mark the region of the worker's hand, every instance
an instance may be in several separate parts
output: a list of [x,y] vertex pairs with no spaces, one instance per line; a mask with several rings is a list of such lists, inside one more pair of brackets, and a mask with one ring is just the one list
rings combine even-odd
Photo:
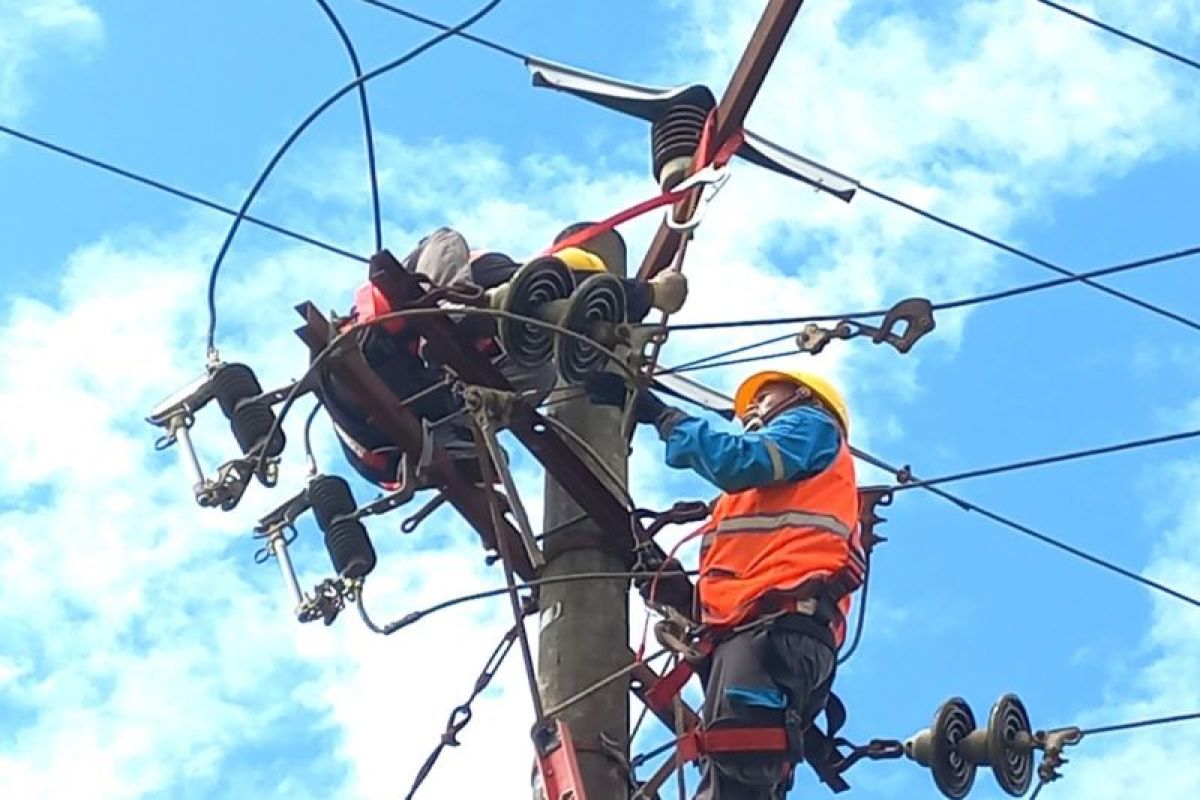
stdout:
[[649,280],[652,296],[652,306],[659,309],[668,314],[672,314],[680,310],[687,297],[688,291],[687,280],[683,273],[674,269],[665,269]]
[[[589,397],[594,404],[622,408],[627,392],[627,384],[621,376],[614,373],[601,371],[588,374],[585,378],[584,385]],[[656,424],[664,414],[670,408],[651,392],[644,390],[638,390],[635,396],[635,413],[638,423]]]

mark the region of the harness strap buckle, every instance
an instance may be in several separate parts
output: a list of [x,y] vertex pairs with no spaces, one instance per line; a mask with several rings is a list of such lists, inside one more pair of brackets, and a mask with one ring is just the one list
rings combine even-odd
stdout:
[[677,759],[682,763],[693,761],[699,758],[715,754],[730,753],[790,754],[788,733],[785,728],[749,727],[747,728],[723,728],[707,729],[695,728],[687,732],[679,740],[677,746]]

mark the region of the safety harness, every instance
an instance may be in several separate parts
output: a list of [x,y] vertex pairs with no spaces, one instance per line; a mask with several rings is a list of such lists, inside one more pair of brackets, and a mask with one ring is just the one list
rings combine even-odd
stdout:
[[[768,625],[783,625],[817,638],[836,651],[831,625],[839,612],[838,601],[861,586],[862,574],[853,564],[814,587],[810,584],[797,592],[763,596],[754,620],[733,626],[698,625],[671,607],[660,608],[665,618],[654,626],[658,642],[681,656],[676,665],[639,693],[651,713],[661,716],[668,712],[684,687],[723,641],[737,634]],[[715,755],[737,753],[781,756],[786,765],[785,780],[790,783],[793,765],[803,760],[835,794],[850,789],[841,773],[864,755],[841,753],[841,747],[853,745],[837,736],[847,720],[845,705],[831,689],[834,675],[813,690],[813,696],[823,699],[814,707],[798,708],[790,704],[784,711],[783,726],[705,727],[699,723],[676,738],[676,763],[684,764]],[[823,712],[826,721],[823,730],[814,723]]]

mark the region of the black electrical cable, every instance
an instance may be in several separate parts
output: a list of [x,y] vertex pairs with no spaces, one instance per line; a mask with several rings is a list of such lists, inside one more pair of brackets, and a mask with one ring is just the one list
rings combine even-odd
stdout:
[[[1080,275],[1039,257],[989,236],[909,204],[891,195],[859,182],[858,187],[865,193],[904,209],[1049,270],[1065,276],[1070,276],[1093,288],[1194,329],[1200,332],[1200,323],[1141,299],[1091,280],[1095,275]],[[515,59],[527,62],[535,57],[484,38],[472,35],[458,34],[468,40]],[[408,12],[377,0],[363,0],[371,5],[388,10],[422,24],[442,30],[449,30],[443,23]],[[1147,43],[1128,37],[1133,41],[1153,47]],[[1166,51],[1159,51],[1166,55],[1173,55]]]
[[[943,311],[989,303],[1022,295],[1046,290],[1096,277],[1136,270],[1169,262],[1200,255],[1200,245],[1055,279],[1027,284],[932,305],[933,311]],[[836,314],[674,324],[667,327],[671,332],[682,331],[765,326],[847,320],[856,320],[884,316],[890,309],[878,309],[867,311],[854,311]]]
[[1200,429],[1159,436],[1128,441],[1116,444],[1076,451],[1045,457],[1014,462],[996,466],[957,473],[925,480],[905,482],[889,488],[894,491],[922,488],[970,479],[1081,459],[1186,440],[1200,437]]
[[774,351],[767,353],[720,361],[698,363],[691,366],[677,367],[662,370],[658,373],[667,375],[693,372],[761,361],[799,355],[800,351],[794,348],[782,351]]
[[[954,504],[963,510],[977,513],[1001,525],[1109,571],[1199,608],[1200,600],[1166,585],[1145,577],[1016,521],[989,510],[942,489],[932,486],[923,486],[922,488]],[[857,448],[851,448],[854,455],[867,463],[895,474],[907,473],[907,468],[903,471]]]
[[[380,195],[379,191],[373,130],[365,84],[359,83],[358,88],[364,132],[368,172],[371,192],[374,228],[374,252],[382,251],[383,243]],[[351,62],[356,79],[362,82],[363,76],[362,67],[352,40],[336,14],[325,0],[315,0],[336,30]]]
[[1077,11],[1050,0],[1037,0],[1042,4],[1133,43],[1146,48],[1158,54],[1176,61],[1192,68],[1200,70],[1200,63],[1192,59],[1140,38],[1114,26],[1083,14]]
[[838,656],[837,662],[839,666],[845,664],[856,652],[861,642],[865,628],[866,620],[866,612],[870,579],[870,554],[866,558],[866,566],[863,583],[857,599],[858,605],[858,611],[854,634],[850,644],[844,652]]
[[1080,729],[1081,735],[1092,736],[1114,732],[1130,730],[1180,722],[1200,720],[1200,712],[1136,721],[1089,728]]
[[[505,586],[457,596],[440,602],[426,608],[409,613],[393,622],[381,626],[371,621],[360,599],[359,606],[360,615],[370,630],[383,635],[390,635],[434,613],[466,603],[491,598],[509,593],[509,588]],[[592,572],[533,579],[516,585],[516,590],[520,591],[548,585],[585,581],[608,580],[629,580],[641,578],[650,579],[656,576],[665,577],[692,577],[699,574],[698,570],[656,572],[652,571],[626,572]]]
[[[117,166],[80,152],[1,124],[0,133],[113,174],[229,216],[237,217],[238,211],[196,194]],[[246,215],[242,218],[247,222],[349,259],[366,263],[368,258],[254,216]]]
[[917,207],[886,193],[861,183],[859,188],[865,193],[909,211],[945,227],[956,231],[1060,275],[1067,276],[1084,284],[1148,311],[1172,320],[1200,332],[1200,323],[1164,308],[1148,302],[1129,294],[1094,281],[1086,274],[1076,273],[1026,251]]
[[789,340],[794,338],[796,334],[790,333],[780,335],[722,351],[679,364],[667,369],[661,370],[658,374],[685,371],[709,362],[736,355],[771,344],[776,344],[780,342]]
[[[365,3],[426,26],[445,31],[451,31],[450,26],[438,21],[378,0],[360,0]],[[532,57],[493,41],[465,31],[452,32],[458,37],[482,46],[495,52],[523,61]]]
[[322,403],[319,401],[314,403],[313,407],[305,420],[303,431],[303,443],[307,465],[311,474],[315,475],[319,472],[312,444],[311,431],[312,425],[318,413],[322,407]]
[[219,270],[242,220],[258,193],[282,158],[309,126],[344,95],[371,80],[406,64],[451,36],[477,22],[496,8],[504,0],[492,0],[456,26],[427,40],[398,58],[372,70],[344,86],[324,101],[306,117],[288,137],[275,153],[254,183],[239,209],[214,261],[210,274],[207,296],[209,319],[207,335],[207,351],[211,357],[215,347],[216,315],[215,292]]

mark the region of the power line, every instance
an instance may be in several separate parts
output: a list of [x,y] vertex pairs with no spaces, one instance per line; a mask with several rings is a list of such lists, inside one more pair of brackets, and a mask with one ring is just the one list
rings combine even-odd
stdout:
[[793,347],[785,351],[773,351],[769,353],[742,357],[722,361],[708,362],[704,360],[685,367],[679,367],[662,370],[658,374],[679,374],[761,361],[799,355],[800,351]]
[[[1091,278],[1130,271],[1200,255],[1200,245],[1184,249],[1059,278],[1019,286],[932,305],[933,311],[945,311],[993,302],[1026,294],[1035,293]],[[840,314],[832,314],[675,324],[668,328],[673,331],[705,330],[727,328],[756,327],[872,318],[885,315],[889,309],[877,309],[866,311],[853,311]],[[777,338],[764,341],[760,345],[782,339]]]
[[1009,463],[1002,465],[962,472],[926,480],[905,482],[890,488],[894,491],[923,488],[980,477],[988,476],[1042,466],[1164,444],[1200,437],[1200,430],[1192,430],[1178,433],[1129,441],[1111,445],[1070,452],[1052,456]]
[[888,194],[861,183],[860,188],[863,192],[907,210],[933,222],[956,231],[1053,272],[1076,279],[1091,287],[1146,310],[1184,325],[1196,331],[1200,331],[1200,323],[1157,305],[1148,302],[1129,294],[1091,280],[1089,276],[1076,273],[1040,257],[995,238],[983,234],[928,211],[919,208]]
[[1107,733],[1130,730],[1188,721],[1200,720],[1200,712],[1198,712],[1143,720],[1084,729],[1079,730],[1081,734],[1094,736]]
[[1181,63],[1194,69],[1200,70],[1200,63],[1192,59],[1181,55],[1144,39],[1140,38],[1114,26],[1083,14],[1077,11],[1050,0],[1037,0],[1042,4],[1128,41],[1148,49],[1158,54]]
[[[0,125],[0,133],[140,184],[234,218],[238,215],[238,211],[192,192],[165,183],[55,143],[4,125]],[[349,259],[366,263],[368,258],[334,245],[297,232],[254,216],[243,215],[244,221]]]
[[[1200,600],[1175,589],[1082,550],[1061,540],[973,503],[959,496],[933,486],[922,486],[921,488],[951,502],[963,510],[977,513],[1001,525],[1102,568],[1194,606],[1200,608]],[[898,475],[901,470],[862,450],[851,448],[855,456],[870,464]]]
[[504,0],[491,0],[487,4],[459,24],[427,40],[398,58],[372,70],[344,86],[320,104],[298,125],[277,150],[252,186],[239,209],[214,261],[210,274],[207,296],[209,319],[206,346],[210,355],[214,352],[216,324],[217,320],[215,298],[216,284],[220,268],[236,234],[241,221],[264,184],[283,157],[308,127],[343,96],[365,83],[404,65],[456,33],[470,26],[494,10]]
[[[378,0],[360,0],[365,3],[426,26],[444,31],[451,31],[451,27],[441,22]],[[523,61],[532,56],[522,53],[492,40],[462,30],[453,32],[456,36],[506,56]]]
[[767,345],[789,340],[795,338],[793,333],[782,334],[749,344],[729,349],[677,365],[665,371],[676,372],[687,370],[705,363],[741,353]]
[[[509,593],[509,588],[505,586],[460,595],[444,600],[422,609],[407,614],[393,622],[383,625],[379,625],[371,620],[360,598],[358,604],[360,616],[369,629],[376,633],[389,635],[418,621],[431,614],[463,604],[491,598]],[[692,577],[699,573],[695,570],[670,570],[663,572],[646,571],[578,573],[534,579],[516,585],[517,591],[528,590],[543,586],[584,581],[650,579],[657,577]]]
[[[365,143],[372,202],[375,253],[383,249],[381,207],[377,173],[373,130],[365,84],[359,83],[358,90],[364,131]],[[364,77],[362,67],[352,40],[338,17],[325,0],[315,0],[334,26],[351,62],[355,77],[360,80]]]
[[[1077,279],[1090,287],[1104,292],[1152,313],[1165,317],[1200,332],[1200,323],[1164,308],[1121,291],[1090,280],[1094,275],[1080,275],[1040,257],[975,230],[910,204],[881,190],[859,182],[859,189],[870,195],[982,242],[1048,270]],[[521,52],[486,38],[472,35],[459,34],[463,38],[509,57],[526,62],[534,58],[531,54]],[[368,3],[424,25],[448,32],[448,27],[438,21],[409,12],[378,0],[361,0]],[[1067,10],[1052,4],[1046,3],[1062,10]]]

